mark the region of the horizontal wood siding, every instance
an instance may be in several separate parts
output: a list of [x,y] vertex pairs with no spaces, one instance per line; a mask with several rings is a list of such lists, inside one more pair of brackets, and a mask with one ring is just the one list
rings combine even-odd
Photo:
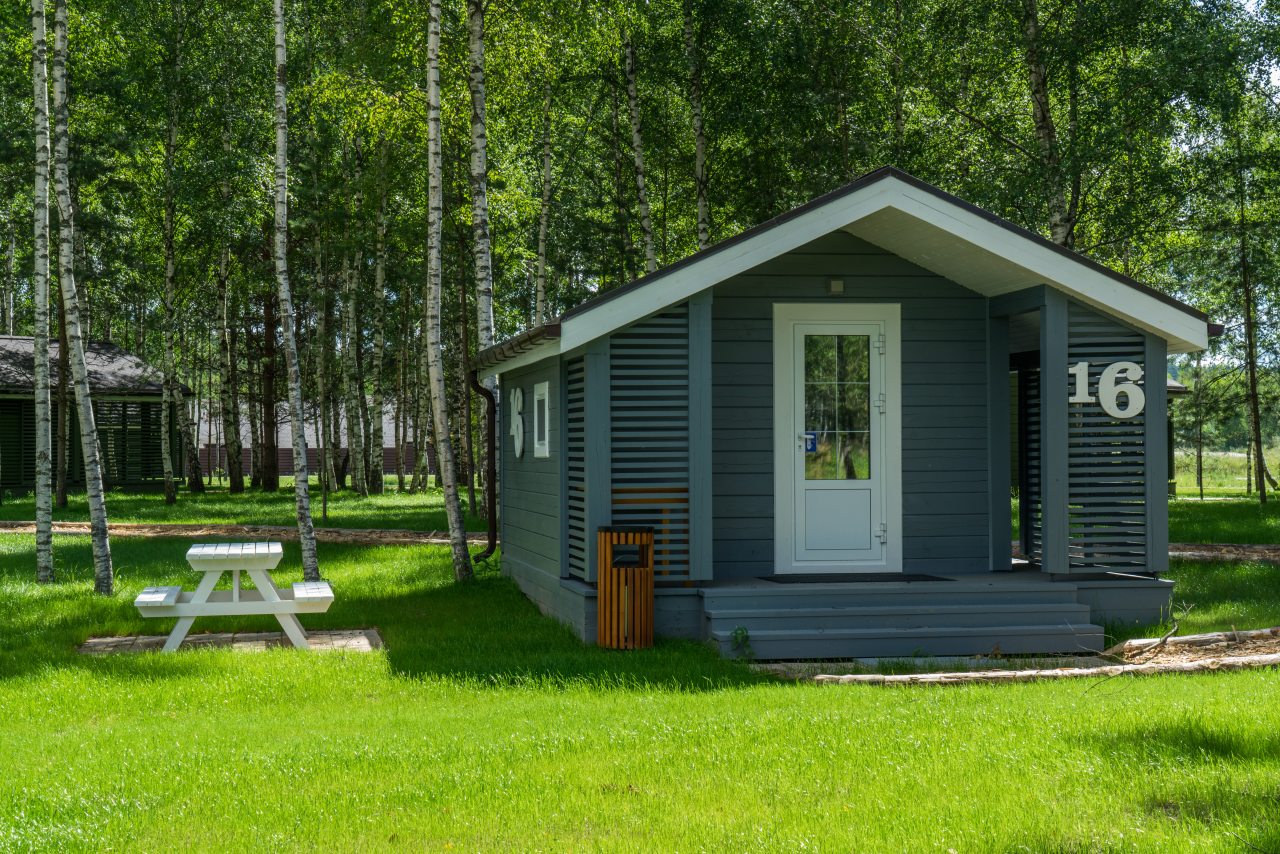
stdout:
[[[561,467],[564,461],[561,438],[561,403],[560,360],[556,357],[501,376],[501,403],[498,436],[501,449],[502,479],[500,492],[503,560],[505,571],[512,576],[539,570],[557,579],[561,576]],[[549,381],[549,425],[548,436],[549,458],[534,457],[534,385]],[[511,431],[510,394],[516,386],[523,390],[524,405],[522,414],[525,440],[522,457],[516,459]]]
[[[900,303],[902,307],[903,524],[904,572],[981,572],[990,569],[988,537],[987,380],[987,300],[973,292],[845,233],[830,235],[716,286],[713,304],[713,503],[715,579],[763,577],[774,574],[772,315],[775,302],[844,301]],[[844,280],[844,296],[828,296],[829,280]]]

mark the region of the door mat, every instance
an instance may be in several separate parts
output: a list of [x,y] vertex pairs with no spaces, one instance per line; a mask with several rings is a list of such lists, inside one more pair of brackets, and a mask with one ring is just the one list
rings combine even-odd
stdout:
[[850,573],[846,574],[810,574],[782,575],[762,577],[763,580],[781,584],[808,583],[844,583],[867,582],[940,582],[954,580],[936,576],[920,574],[888,573]]

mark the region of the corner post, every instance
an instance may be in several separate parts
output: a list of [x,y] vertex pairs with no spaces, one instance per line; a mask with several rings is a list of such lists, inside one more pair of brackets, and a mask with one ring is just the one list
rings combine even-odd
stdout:
[[585,401],[586,527],[585,536],[587,543],[586,580],[594,584],[597,577],[598,548],[596,533],[597,527],[611,525],[612,500],[611,492],[610,338],[606,336],[594,341],[587,347],[584,358],[585,376]]
[[1012,565],[1012,534],[1010,496],[1011,473],[1010,468],[1011,448],[1010,427],[1009,372],[1009,323],[1007,315],[988,318],[988,394],[987,401],[988,423],[988,455],[989,537],[990,566],[992,571],[1007,571]]
[[1143,388],[1147,399],[1144,417],[1145,449],[1146,570],[1155,573],[1165,572],[1168,568],[1168,463],[1170,446],[1168,428],[1167,375],[1167,345],[1164,339],[1147,333],[1145,339]]
[[1069,505],[1068,434],[1068,308],[1066,298],[1054,289],[1046,287],[1040,327],[1041,497],[1042,571],[1049,573],[1064,573],[1069,571],[1069,538],[1070,528]]
[[690,580],[709,580],[713,577],[712,464],[712,293],[708,290],[691,297],[688,310],[689,470]]

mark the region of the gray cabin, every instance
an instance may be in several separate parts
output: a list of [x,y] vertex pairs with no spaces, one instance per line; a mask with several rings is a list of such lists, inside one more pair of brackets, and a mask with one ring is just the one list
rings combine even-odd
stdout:
[[1167,567],[1167,356],[1206,348],[1211,326],[1201,312],[894,169],[886,168],[631,284],[591,299],[558,319],[477,354],[479,373],[499,376],[502,568],[543,611],[567,623],[588,643],[596,638],[597,529],[638,524],[656,529],[654,622],[659,636],[710,640],[729,656],[749,647],[761,659],[1080,651],[1101,648],[1106,623],[1156,622],[1169,606],[1172,583],[1159,577]]

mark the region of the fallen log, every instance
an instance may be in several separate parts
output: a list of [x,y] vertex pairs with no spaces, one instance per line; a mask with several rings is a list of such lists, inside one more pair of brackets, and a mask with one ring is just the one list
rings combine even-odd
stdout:
[[1086,678],[1245,670],[1280,666],[1280,654],[1270,654],[1206,659],[1188,662],[1178,662],[1113,665],[1090,668],[1065,668],[1036,670],[951,672],[908,674],[866,674],[820,675],[813,677],[813,681],[822,684],[919,685],[999,684]]
[[1121,656],[1145,651],[1159,645],[1174,647],[1179,646],[1201,647],[1224,643],[1236,643],[1252,640],[1262,640],[1280,637],[1280,627],[1242,631],[1220,632],[1155,639],[1131,639],[1109,649],[1103,654]]

